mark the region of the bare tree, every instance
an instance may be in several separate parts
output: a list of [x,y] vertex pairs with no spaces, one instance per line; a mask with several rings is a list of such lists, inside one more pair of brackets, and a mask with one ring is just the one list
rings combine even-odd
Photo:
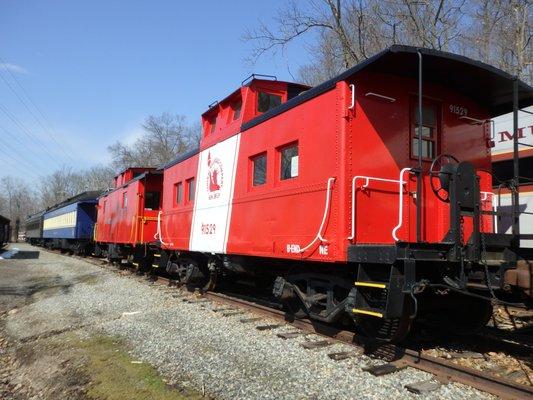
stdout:
[[302,67],[299,72],[299,80],[314,85],[337,74],[342,70],[367,58],[393,44],[403,44],[437,49],[467,55],[495,65],[513,74],[519,75],[527,81],[532,82],[532,19],[531,0],[334,0],[312,0],[300,1],[290,0],[278,13],[271,26],[261,21],[257,27],[245,32],[244,39],[252,43],[251,61],[267,53],[276,54],[276,50],[285,50],[288,44],[313,31],[316,35],[316,45],[310,47],[311,63]]
[[186,122],[185,117],[180,115],[173,115],[168,113],[164,113],[158,116],[149,116],[143,125],[144,134],[131,145],[126,145],[122,143],[118,142],[108,147],[112,157],[112,166],[117,170],[133,166],[159,166],[172,160],[178,155],[183,153],[196,146],[199,139],[199,125],[188,126]]
[[13,229],[13,236],[17,235],[18,233],[15,229],[18,221],[20,224],[20,229],[23,229],[26,216],[39,210],[40,206],[36,193],[23,181],[19,179],[10,177],[3,177],[0,180],[1,195],[0,193],[0,214],[10,219]]
[[47,208],[75,195],[77,189],[74,184],[74,174],[71,168],[63,167],[63,168],[46,177],[42,182],[40,187],[41,203],[43,209]]

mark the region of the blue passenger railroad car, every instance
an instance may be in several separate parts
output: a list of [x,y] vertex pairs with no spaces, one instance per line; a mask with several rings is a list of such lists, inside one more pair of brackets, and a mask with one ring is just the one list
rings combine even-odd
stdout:
[[97,196],[101,193],[97,191],[84,192],[66,200],[54,207],[46,211],[43,216],[43,241],[46,247],[54,249],[60,249],[63,251],[72,251],[81,254],[85,254],[91,251],[94,226],[96,219],[96,212]]

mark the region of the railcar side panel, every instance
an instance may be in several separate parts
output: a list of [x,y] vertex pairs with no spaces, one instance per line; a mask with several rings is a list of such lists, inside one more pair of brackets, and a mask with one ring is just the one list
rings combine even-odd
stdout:
[[195,155],[171,167],[165,169],[163,184],[161,234],[162,247],[169,249],[189,250],[190,245],[190,241],[192,221],[194,205],[194,198],[190,192],[193,187],[190,182],[193,182],[195,190],[199,155]]
[[[277,116],[242,133],[240,146],[227,252],[246,255],[328,261],[343,260],[344,256],[339,238],[339,219],[343,218],[339,186],[343,186],[342,177],[344,154],[340,151],[342,147],[340,131],[343,120],[338,111],[341,91],[335,88],[303,104]],[[254,175],[256,160],[260,157],[265,157],[266,170]],[[321,243],[317,237],[319,233],[326,241]],[[287,161],[286,150],[291,158]],[[324,213],[326,217],[322,226]]]

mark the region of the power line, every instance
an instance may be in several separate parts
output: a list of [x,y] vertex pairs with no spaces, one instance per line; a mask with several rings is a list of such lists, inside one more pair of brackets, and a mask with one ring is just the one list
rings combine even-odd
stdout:
[[7,148],[6,152],[8,152],[12,159],[15,155],[20,158],[16,161],[18,162],[25,165],[28,170],[32,172],[32,174],[37,174],[33,171],[40,171],[41,169],[36,167],[30,163],[29,159],[23,154],[19,153],[17,149],[7,142],[3,142],[2,144]]
[[[49,130],[41,121],[29,107],[28,105],[12,86],[2,73],[0,73],[0,77],[8,87],[15,95],[24,106],[26,109],[32,116],[38,124],[42,127],[45,132],[50,138],[51,140],[55,142],[58,147],[73,164],[75,164],[75,162],[70,155],[56,139],[53,135]],[[9,69],[6,69],[12,77],[19,85],[25,93],[27,93],[16,79]],[[3,61],[0,57],[0,60],[3,64]],[[26,95],[28,98],[29,99],[28,95]]]
[[[41,156],[32,149],[32,148],[25,146],[25,144],[20,141],[20,139],[4,127],[0,125],[0,129],[1,129],[15,141],[19,143],[22,147],[26,147],[29,152],[33,153],[33,154],[38,160]],[[14,150],[12,151],[20,155],[26,160],[28,160],[28,164],[30,159],[25,155],[23,153],[22,155],[17,152],[19,151]],[[38,166],[34,169],[38,170],[42,170],[42,166]],[[3,144],[8,145],[6,141],[5,143]]]
[[40,141],[37,137],[35,137],[29,129],[14,115],[9,111],[5,105],[0,104],[0,110],[2,110],[14,124],[18,126],[25,135],[31,140],[36,142],[42,146],[42,151],[49,156],[50,159],[54,162],[61,168],[62,166],[60,162],[52,155]]
[[[34,178],[38,178],[40,177],[35,171],[34,173],[34,169],[25,158],[17,158],[21,156],[17,153],[1,147],[0,146],[0,151],[8,157],[18,165],[16,166],[25,169],[25,173],[34,177]],[[2,144],[7,145],[7,142]]]
[[40,176],[33,172],[24,165],[19,163],[21,162],[15,158],[12,154],[5,150],[0,148],[0,150],[4,155],[8,157],[14,162],[17,164],[17,168],[20,167],[24,169],[25,169],[24,174],[28,175],[34,178],[34,179],[38,179],[41,177]]
[[[53,129],[53,125],[50,121],[44,114],[41,110],[33,100],[29,94],[20,82],[12,72],[8,69],[6,69],[9,74],[21,89],[24,94],[43,119],[48,125],[49,127]],[[0,57],[0,62],[4,64],[5,65],[6,64],[4,60]]]

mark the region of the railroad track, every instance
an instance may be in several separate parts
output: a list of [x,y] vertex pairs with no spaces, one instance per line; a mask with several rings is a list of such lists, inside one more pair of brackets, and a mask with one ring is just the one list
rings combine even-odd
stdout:
[[[443,383],[456,382],[467,385],[497,396],[503,399],[533,399],[533,387],[517,383],[511,380],[488,373],[459,365],[444,359],[423,354],[421,351],[390,344],[378,345],[361,342],[354,332],[339,329],[335,327],[306,319],[296,319],[282,310],[270,307],[237,297],[217,292],[208,292],[202,293],[196,292],[196,295],[220,304],[246,310],[290,325],[305,332],[312,333],[351,345],[368,355],[388,361],[385,367],[381,366],[377,371],[369,371],[379,374],[394,372],[404,367],[409,366],[434,375],[437,380]],[[126,270],[108,264],[101,259],[89,257],[89,258],[74,256],[111,271],[117,272]],[[164,277],[156,275],[148,279],[156,284],[166,286],[176,286],[176,282]],[[63,254],[57,251],[44,250],[57,254]],[[195,292],[187,292],[194,296]]]

